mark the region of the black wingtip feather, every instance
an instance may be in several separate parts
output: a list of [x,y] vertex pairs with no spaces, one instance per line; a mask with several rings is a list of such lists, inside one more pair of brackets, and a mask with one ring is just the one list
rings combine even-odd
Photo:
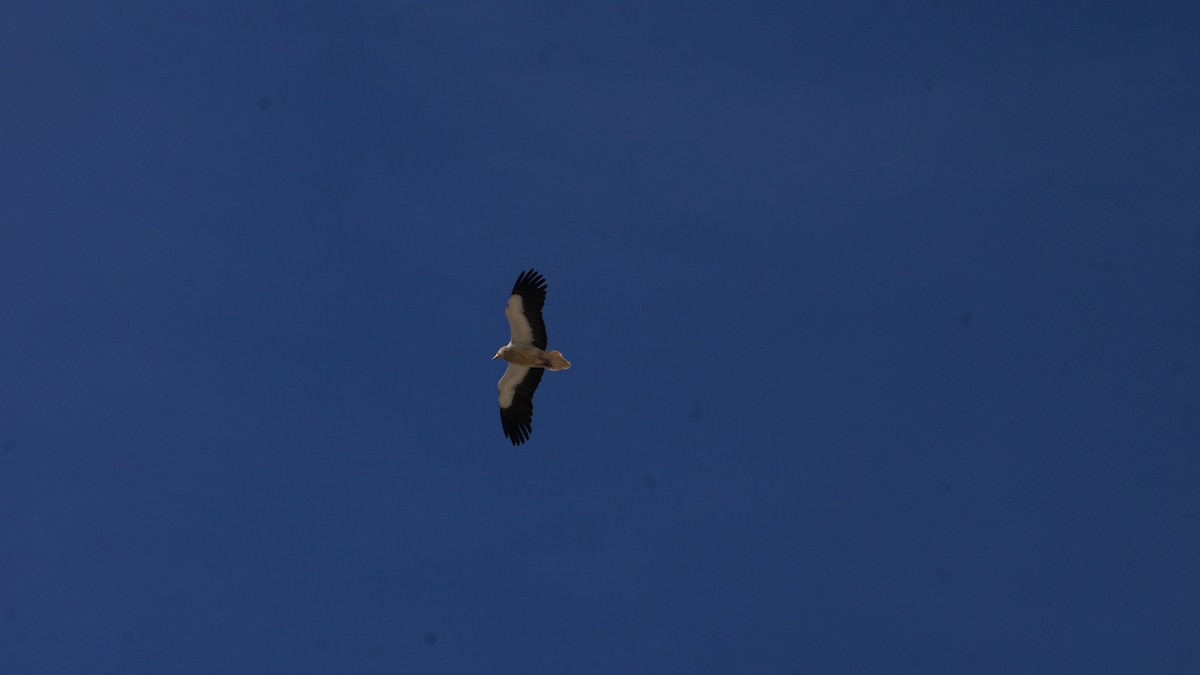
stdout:
[[539,293],[544,297],[546,291],[548,287],[545,277],[532,268],[527,271],[520,273],[516,281],[512,290],[512,294],[518,294],[524,296],[528,293]]

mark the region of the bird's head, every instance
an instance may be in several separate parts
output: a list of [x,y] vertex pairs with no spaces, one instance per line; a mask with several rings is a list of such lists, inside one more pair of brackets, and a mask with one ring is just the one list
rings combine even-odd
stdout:
[[498,358],[502,358],[508,351],[508,345],[500,348],[492,358],[493,361]]

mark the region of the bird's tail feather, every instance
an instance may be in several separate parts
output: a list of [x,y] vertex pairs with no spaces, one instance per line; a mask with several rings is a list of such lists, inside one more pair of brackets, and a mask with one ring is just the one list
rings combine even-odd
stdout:
[[564,358],[561,352],[557,351],[547,351],[542,354],[547,365],[545,367],[553,371],[567,369],[571,367],[571,363]]

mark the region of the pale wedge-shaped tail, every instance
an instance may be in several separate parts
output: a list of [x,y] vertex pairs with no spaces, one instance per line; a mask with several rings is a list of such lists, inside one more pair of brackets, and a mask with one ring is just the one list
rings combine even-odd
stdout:
[[561,352],[556,351],[545,351],[542,355],[546,368],[553,371],[569,369],[572,365],[568,360],[564,358]]

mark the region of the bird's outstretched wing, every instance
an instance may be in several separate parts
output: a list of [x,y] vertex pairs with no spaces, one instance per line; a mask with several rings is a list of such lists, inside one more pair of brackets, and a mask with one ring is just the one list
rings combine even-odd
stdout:
[[544,369],[530,367],[509,363],[504,375],[498,384],[500,413],[504,435],[515,445],[519,445],[527,440],[531,434],[533,410],[532,398],[544,374]]
[[546,349],[547,343],[546,329],[542,316],[542,311],[545,302],[547,285],[544,276],[531,269],[520,274],[515,283],[505,311],[511,330],[511,343],[516,346],[526,346],[531,345],[540,349]]

